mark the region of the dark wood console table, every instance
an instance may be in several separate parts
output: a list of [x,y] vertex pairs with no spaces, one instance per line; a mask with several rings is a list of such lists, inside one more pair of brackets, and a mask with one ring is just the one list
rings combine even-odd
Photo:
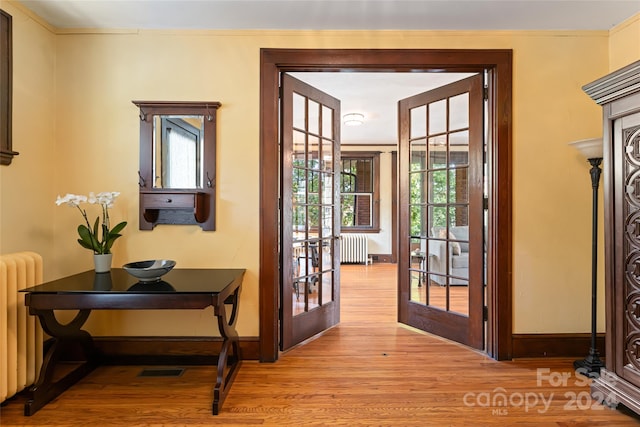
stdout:
[[[102,354],[97,349],[90,334],[81,329],[92,309],[109,310],[179,309],[203,309],[212,305],[223,342],[217,361],[217,376],[213,390],[212,414],[217,415],[236,375],[241,362],[241,358],[237,332],[235,328],[244,269],[174,269],[161,278],[160,282],[142,283],[122,269],[113,269],[108,273],[85,272],[22,290],[26,293],[25,303],[29,308],[29,313],[38,316],[44,331],[52,337],[52,344],[47,350],[37,383],[29,390],[31,397],[25,405],[24,414],[30,416],[100,365],[103,360]],[[77,367],[59,379],[54,374],[55,369],[65,354],[79,349],[83,359]],[[65,325],[57,321],[53,310],[79,310],[74,319]],[[227,316],[228,305],[232,309]]]

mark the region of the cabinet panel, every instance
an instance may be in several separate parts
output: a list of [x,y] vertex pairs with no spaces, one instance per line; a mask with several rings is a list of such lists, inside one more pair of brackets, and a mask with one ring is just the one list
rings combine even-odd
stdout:
[[621,99],[617,101],[611,103],[611,114],[614,116],[618,116],[623,114],[627,114],[631,111],[636,110],[638,105],[640,105],[640,93],[638,93]]
[[591,386],[593,398],[613,407],[622,404],[640,415],[640,60],[582,87],[584,91],[604,109],[604,158],[603,167],[605,180],[604,193],[605,281],[606,335],[606,366],[594,380]]
[[635,385],[640,387],[640,125],[625,127],[627,123],[634,123],[640,120],[640,112],[614,122],[614,150],[615,156],[620,158],[623,188],[619,192],[622,206],[619,231],[616,235],[616,246],[621,248],[621,255],[624,265],[623,286],[620,290],[623,298],[622,317],[623,351],[618,354],[624,367],[620,375]]

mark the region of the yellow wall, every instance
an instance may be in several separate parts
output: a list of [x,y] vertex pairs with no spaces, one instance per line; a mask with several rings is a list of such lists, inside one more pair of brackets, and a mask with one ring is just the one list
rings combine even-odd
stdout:
[[609,67],[611,72],[619,69],[633,62],[640,60],[640,13],[629,18],[622,23],[611,30],[609,40]]
[[8,2],[2,1],[0,7],[13,17],[13,149],[21,154],[13,158],[11,166],[0,166],[0,254],[28,250],[33,250],[43,255],[46,262],[50,264],[55,252],[54,237],[56,225],[55,196],[57,174],[61,166],[58,162],[55,149],[56,97],[55,79],[56,73],[55,35]]
[[[15,90],[14,147],[22,152],[12,167],[2,169],[2,253],[29,248],[43,252],[47,280],[91,268],[91,254],[77,245],[74,233],[81,217],[67,207],[53,207],[56,194],[119,190],[122,194],[113,211],[113,219],[130,221],[123,238],[114,245],[114,265],[141,259],[162,257],[175,259],[180,267],[246,267],[238,329],[241,336],[258,336],[259,170],[259,48],[470,48],[514,49],[513,123],[514,245],[514,333],[588,332],[590,327],[590,190],[587,166],[567,142],[602,135],[601,110],[580,88],[609,72],[609,33],[605,31],[556,32],[304,31],[228,31],[176,32],[143,31],[96,33],[85,32],[49,34],[22,12],[14,9],[15,47],[27,56],[15,76]],[[131,100],[209,100],[222,102],[218,115],[217,232],[204,232],[197,226],[159,226],[153,231],[138,231],[138,113]],[[90,328],[97,335],[203,335],[215,332],[210,313],[118,313],[95,315]],[[33,57],[25,52],[41,51]]]

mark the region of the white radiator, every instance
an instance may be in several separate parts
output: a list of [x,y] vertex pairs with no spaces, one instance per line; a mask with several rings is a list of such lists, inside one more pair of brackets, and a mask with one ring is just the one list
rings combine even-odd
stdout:
[[32,252],[20,252],[0,256],[0,349],[0,402],[4,401],[34,383],[36,379],[42,364],[43,346],[43,331],[35,316],[30,316],[24,302],[24,294],[17,291],[43,282],[43,263],[42,258],[39,254]]
[[368,248],[368,238],[366,234],[341,234],[340,245],[340,257],[341,263],[370,263]]

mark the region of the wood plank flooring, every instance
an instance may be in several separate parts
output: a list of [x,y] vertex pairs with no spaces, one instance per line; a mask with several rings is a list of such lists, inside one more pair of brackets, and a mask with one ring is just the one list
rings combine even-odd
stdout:
[[591,400],[586,379],[575,376],[569,359],[540,359],[497,362],[478,352],[396,323],[396,271],[394,265],[379,264],[371,266],[342,266],[342,321],[338,326],[282,355],[273,365],[245,360],[219,416],[211,416],[211,383],[215,374],[211,367],[187,367],[183,375],[177,378],[139,377],[141,367],[115,366],[99,368],[32,417],[22,417],[22,400],[18,397],[1,408],[0,426],[140,426],[215,425],[238,426],[536,426],[623,426],[640,425],[637,419],[621,411],[606,408]]

